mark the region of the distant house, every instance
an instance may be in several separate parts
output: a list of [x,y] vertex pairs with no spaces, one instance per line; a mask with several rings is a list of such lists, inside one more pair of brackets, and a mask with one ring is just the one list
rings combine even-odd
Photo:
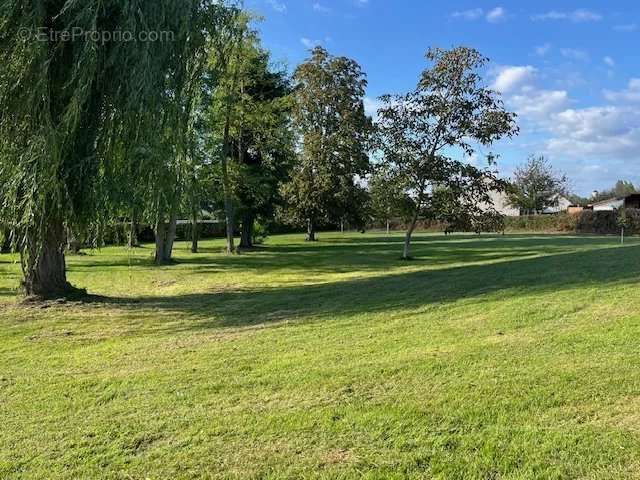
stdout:
[[569,208],[573,206],[573,203],[568,199],[561,195],[557,194],[550,199],[554,205],[549,207],[545,208],[542,213],[545,214],[553,214],[565,212],[569,210]]
[[[519,208],[510,205],[508,194],[505,192],[492,191],[489,195],[493,204],[493,209],[497,212],[505,216],[515,217],[523,215]],[[554,205],[544,209],[541,213],[546,214],[553,214],[565,212],[573,205],[571,201],[561,195],[557,195],[552,198]],[[481,205],[481,208],[488,209],[489,205]]]
[[612,211],[624,208],[629,208],[640,209],[640,194],[632,194],[622,197],[616,197],[596,202],[587,206],[595,211]]
[[[520,212],[518,208],[511,206],[509,202],[508,196],[505,192],[495,191],[490,191],[489,194],[492,204],[492,208],[498,213],[505,216],[519,216]],[[481,208],[485,209],[489,209],[490,205],[481,205]]]

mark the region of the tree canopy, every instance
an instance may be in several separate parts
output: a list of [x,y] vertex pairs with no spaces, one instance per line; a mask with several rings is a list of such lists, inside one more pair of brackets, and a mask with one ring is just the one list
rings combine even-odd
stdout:
[[371,127],[371,120],[364,112],[364,99],[367,80],[361,68],[354,60],[344,57],[334,57],[321,47],[316,47],[311,53],[311,57],[297,68],[294,77],[296,84],[293,118],[300,141],[298,162],[293,168],[291,181],[284,189],[284,194],[288,201],[287,217],[294,223],[307,226],[309,240],[314,240],[317,226],[332,220],[339,221],[351,215],[357,217],[355,210],[361,190],[356,183],[357,176],[363,176],[369,171],[368,143]]
[[[65,248],[98,238],[107,227],[129,228],[130,246],[134,246],[139,223],[149,227],[155,237],[155,263],[170,263],[179,219],[190,218],[193,253],[198,253],[199,220],[205,208],[212,217],[224,219],[228,253],[235,252],[235,237],[240,230],[241,248],[252,248],[255,227],[273,220],[307,229],[308,240],[315,240],[317,229],[327,225],[363,228],[372,218],[389,224],[391,217],[400,217],[408,223],[403,257],[410,258],[411,235],[421,217],[478,230],[497,226],[489,192],[506,186],[497,177],[494,154],[489,151],[485,168],[469,163],[479,149],[518,132],[514,114],[505,109],[498,93],[485,86],[482,78],[488,60],[472,48],[430,49],[426,55],[429,66],[423,71],[415,88],[404,94],[383,96],[376,124],[365,112],[366,74],[354,59],[332,55],[320,46],[291,75],[274,66],[253,25],[256,20],[233,1],[202,0],[139,2],[53,0],[39,5],[10,0],[2,3],[0,30],[0,122],[1,240],[20,252],[26,293],[41,296],[65,295],[75,290],[66,281]],[[72,36],[79,31],[100,34]]]
[[[27,294],[56,294],[70,289],[66,279],[63,248],[66,228],[85,228],[109,210],[108,196],[125,182],[133,181],[124,175],[137,169],[128,162],[140,162],[146,172],[155,172],[157,165],[185,155],[187,121],[193,86],[210,30],[224,7],[221,3],[201,0],[139,2],[130,0],[116,2],[59,0],[42,3],[26,3],[21,0],[8,0],[2,4],[0,63],[4,66],[0,72],[0,180],[4,186],[0,208],[0,220],[10,224],[16,246],[20,250]],[[134,41],[104,41],[104,36],[86,35],[70,38],[59,33],[72,32],[127,32]],[[140,32],[156,32],[158,41],[144,40]]]
[[555,171],[547,159],[543,156],[530,156],[526,162],[515,169],[509,194],[509,201],[512,206],[518,208],[526,214],[538,214],[543,212],[546,208],[556,206],[560,195],[567,195],[567,180],[566,176]]
[[474,49],[460,47],[450,50],[430,49],[425,57],[431,64],[422,74],[416,89],[402,95],[386,95],[382,97],[383,105],[379,110],[378,143],[382,163],[403,186],[412,203],[412,216],[406,236],[403,257],[409,259],[411,236],[420,217],[435,217],[443,200],[442,192],[446,192],[447,203],[455,202],[455,209],[449,204],[449,211],[473,213],[481,203],[490,204],[489,191],[503,188],[491,167],[495,157],[489,154],[489,167],[480,169],[464,161],[463,157],[474,155],[477,145],[489,146],[499,139],[516,135],[515,114],[505,110],[498,94],[483,85],[480,69],[486,65],[487,59]]

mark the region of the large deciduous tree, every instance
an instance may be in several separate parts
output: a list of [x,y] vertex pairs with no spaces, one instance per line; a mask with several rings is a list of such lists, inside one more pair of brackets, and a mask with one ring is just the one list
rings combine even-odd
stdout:
[[296,130],[301,140],[299,160],[292,173],[292,180],[283,190],[288,203],[287,217],[297,224],[306,225],[308,241],[315,241],[317,226],[329,220],[340,220],[349,216],[349,209],[357,205],[355,199],[361,192],[356,183],[357,177],[366,174],[369,168],[368,141],[371,129],[371,119],[366,116],[363,102],[367,81],[361,68],[355,61],[345,57],[333,57],[322,47],[317,47],[311,52],[311,57],[297,68],[295,73],[296,89],[293,116]]
[[[73,289],[67,281],[64,255],[65,231],[80,229],[94,221],[109,206],[104,194],[124,181],[136,181],[140,178],[124,179],[120,166],[135,157],[160,162],[166,153],[167,134],[176,139],[170,155],[179,156],[185,130],[184,107],[189,98],[183,97],[194,70],[192,63],[200,60],[208,23],[222,7],[221,3],[204,0],[158,0],[151,2],[128,0],[104,2],[100,0],[29,2],[22,0],[4,0],[0,8],[0,180],[3,186],[0,208],[0,221],[9,225],[20,253],[26,294],[47,297],[67,294]],[[132,40],[122,42],[122,31]]]
[[499,139],[517,134],[514,114],[506,111],[497,93],[484,86],[480,72],[488,60],[475,50],[463,46],[450,50],[430,49],[426,56],[431,65],[423,72],[415,90],[403,95],[387,95],[382,97],[383,105],[379,110],[379,150],[382,154],[382,162],[403,185],[412,202],[412,213],[405,238],[403,258],[410,258],[412,235],[421,216],[435,217],[438,205],[436,192],[446,188],[452,200],[458,203],[458,210],[482,203],[490,203],[489,191],[501,188],[490,168],[481,169],[464,162],[462,158],[456,160],[455,155],[470,156],[474,154],[478,145],[489,146]]

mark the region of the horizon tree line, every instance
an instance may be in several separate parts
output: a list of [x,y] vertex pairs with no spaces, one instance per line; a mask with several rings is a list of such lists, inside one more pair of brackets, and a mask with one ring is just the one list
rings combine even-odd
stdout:
[[[99,0],[49,2],[41,9],[13,0],[2,6],[8,20],[0,24],[0,63],[7,66],[0,73],[0,218],[12,248],[20,253],[25,294],[45,298],[83,293],[67,283],[65,253],[68,244],[83,242],[98,245],[107,226],[126,221],[129,225],[129,245],[135,247],[138,224],[154,227],[156,264],[171,262],[178,217],[188,216],[192,224],[192,252],[198,252],[197,225],[204,210],[224,212],[227,253],[235,253],[235,232],[241,231],[240,249],[252,248],[255,226],[277,219],[307,229],[307,239],[314,242],[317,230],[330,223],[363,227],[372,208],[388,217],[399,210],[409,221],[402,258],[411,258],[411,236],[420,217],[454,221],[481,218],[480,202],[490,204],[489,191],[506,188],[495,172],[496,155],[489,153],[485,169],[463,161],[477,149],[518,133],[514,114],[505,110],[498,93],[484,86],[482,74],[488,60],[474,49],[459,47],[450,50],[430,49],[426,56],[428,67],[421,73],[416,87],[405,95],[385,95],[375,123],[365,112],[366,76],[357,62],[316,47],[292,75],[274,65],[252,26],[253,19],[236,3],[200,0],[146,2],[134,14],[133,1],[125,0],[116,7],[103,9]],[[54,36],[45,42],[24,38],[20,29],[45,27],[56,31],[68,28],[173,31],[171,42],[96,43],[87,37],[67,43]],[[375,189],[389,194],[374,206],[371,194]]]

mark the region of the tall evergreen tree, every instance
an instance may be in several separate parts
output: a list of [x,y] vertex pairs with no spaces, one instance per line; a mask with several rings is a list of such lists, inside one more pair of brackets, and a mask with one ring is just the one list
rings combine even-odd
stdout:
[[290,125],[292,87],[289,79],[284,71],[279,71],[271,69],[269,53],[261,48],[258,37],[248,37],[243,50],[242,76],[239,83],[240,87],[234,120],[231,124],[232,174],[231,187],[236,213],[241,229],[240,248],[249,248],[253,247],[253,226],[256,219],[268,220],[273,216],[276,206],[280,201],[280,186],[288,178],[294,156],[293,134]]

